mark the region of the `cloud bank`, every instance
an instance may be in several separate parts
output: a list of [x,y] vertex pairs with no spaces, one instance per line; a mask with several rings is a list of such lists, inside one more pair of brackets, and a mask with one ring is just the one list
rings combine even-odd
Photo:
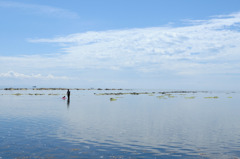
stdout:
[[60,77],[58,76],[54,76],[50,74],[46,76],[44,76],[40,74],[34,74],[28,75],[20,73],[14,72],[15,71],[10,71],[6,73],[0,73],[0,78],[15,78],[19,79],[17,78],[24,79],[43,79],[47,80],[52,79],[54,80],[59,79],[63,79],[65,80],[70,78],[64,76]]
[[223,16],[213,19],[202,21],[192,21],[193,25],[189,26],[173,28],[163,28],[159,27],[153,28],[134,29],[122,30],[116,30],[97,32],[88,32],[50,39],[33,39],[29,42],[35,42],[58,43],[64,45],[63,49],[66,53],[61,61],[66,61],[66,63],[71,63],[73,67],[80,68],[98,68],[115,69],[132,68],[141,71],[153,71],[170,70],[180,74],[197,74],[206,72],[209,73],[220,73],[224,71],[227,73],[239,73],[239,66],[237,62],[240,58],[239,54],[240,46],[240,35],[239,31],[240,27],[240,13],[230,14],[232,15]]
[[[187,26],[179,27],[163,27],[141,28],[117,30],[99,31],[101,32],[92,31],[74,34],[62,37],[58,37],[50,39],[29,39],[29,42],[36,43],[57,43],[62,50],[60,54],[54,54],[50,56],[40,55],[16,57],[0,57],[1,66],[7,68],[14,70],[12,64],[16,66],[21,70],[31,65],[32,68],[38,70],[50,70],[55,71],[59,69],[75,71],[93,70],[96,72],[103,70],[108,70],[118,72],[131,70],[132,72],[136,72],[144,76],[155,75],[153,76],[164,75],[166,78],[174,76],[174,78],[203,76],[210,77],[216,80],[220,77],[226,78],[231,77],[235,77],[239,78],[240,72],[240,12],[235,14],[216,16],[208,20],[201,20],[191,21]],[[72,76],[82,77],[81,75],[73,72]],[[127,74],[125,79],[128,79]]]

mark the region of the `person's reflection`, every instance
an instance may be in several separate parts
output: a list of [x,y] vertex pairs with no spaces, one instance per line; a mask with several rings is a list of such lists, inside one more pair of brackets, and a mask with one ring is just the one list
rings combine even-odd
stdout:
[[67,107],[69,110],[70,104],[70,99],[68,99],[67,102]]

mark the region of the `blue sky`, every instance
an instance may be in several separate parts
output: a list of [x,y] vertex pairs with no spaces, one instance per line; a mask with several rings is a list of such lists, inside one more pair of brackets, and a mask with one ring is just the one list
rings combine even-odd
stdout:
[[35,84],[39,87],[74,87],[87,88],[91,87],[130,88],[188,89],[209,90],[240,90],[240,49],[240,0],[201,0],[196,1],[190,0],[94,0],[81,1],[77,0],[28,1],[30,0],[7,1],[0,0],[0,44],[0,87],[31,87]]

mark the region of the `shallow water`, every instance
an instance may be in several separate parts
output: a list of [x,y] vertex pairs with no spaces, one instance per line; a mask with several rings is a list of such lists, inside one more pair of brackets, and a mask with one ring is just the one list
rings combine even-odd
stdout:
[[[67,92],[63,91],[35,91],[31,90],[21,91],[7,91],[1,90],[0,93],[0,159],[11,158],[240,158],[240,94],[231,92],[221,92],[173,93],[170,95],[154,93],[135,95],[128,94],[122,95],[97,95],[108,91],[86,90],[72,91],[71,99],[69,103],[61,98]],[[29,93],[36,93],[45,95],[29,95]],[[20,92],[21,95],[12,95]],[[117,99],[112,102],[110,98]]]

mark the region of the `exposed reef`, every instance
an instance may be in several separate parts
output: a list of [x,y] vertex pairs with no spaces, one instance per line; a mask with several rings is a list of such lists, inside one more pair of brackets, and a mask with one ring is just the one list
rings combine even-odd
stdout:
[[[110,98],[110,101],[115,101],[119,98],[123,98],[122,97],[117,97],[115,96],[132,95],[136,96],[139,95],[146,95],[155,97],[159,99],[163,99],[176,98],[182,97],[186,99],[193,99],[198,98],[200,97],[196,94],[199,93],[204,93],[208,94],[208,93],[212,94],[214,92],[204,91],[162,91],[158,92],[148,91],[142,91],[135,89],[109,88],[101,89],[103,88],[2,88],[4,89],[0,89],[6,91],[6,92],[0,94],[1,95],[11,95],[20,96],[24,95],[35,96],[47,95],[52,96],[58,96],[65,95],[63,92],[68,90],[68,89],[77,91],[80,90],[86,91],[90,90],[94,95],[99,96],[105,96],[103,95],[110,96],[114,96]],[[217,96],[213,96],[215,95],[209,96],[205,96],[205,97],[201,95],[203,99],[217,99],[221,97]],[[232,98],[234,97],[228,95],[226,98]],[[236,92],[232,92],[230,93],[225,93],[228,94],[234,93]],[[64,91],[62,92],[62,93],[58,91]],[[9,93],[5,93],[8,92],[9,90]],[[58,92],[53,92],[56,91]]]
[[187,93],[197,93],[197,91],[169,91],[167,92],[127,92],[121,93],[123,92],[113,93],[93,93],[96,95],[130,95],[128,94],[133,95],[137,95],[146,94],[152,96],[155,94],[160,94],[168,96],[170,98],[174,98],[174,96],[170,94],[174,94],[174,93],[178,94],[182,93],[180,94]]

